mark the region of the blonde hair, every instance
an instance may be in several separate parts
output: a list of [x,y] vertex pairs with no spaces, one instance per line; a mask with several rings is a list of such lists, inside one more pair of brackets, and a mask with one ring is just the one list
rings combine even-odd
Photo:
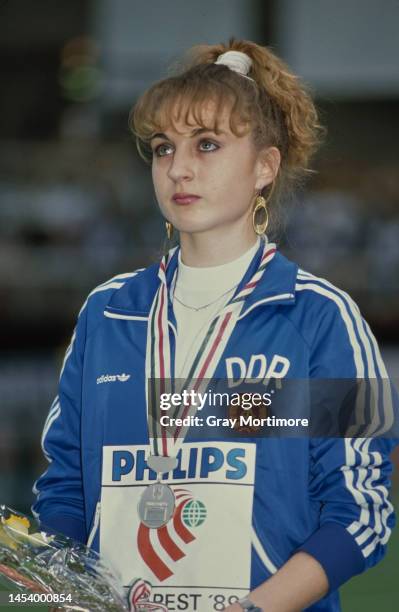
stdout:
[[[149,163],[152,159],[152,152],[149,143],[153,134],[161,132],[182,119],[188,125],[197,125],[218,131],[218,119],[227,105],[230,111],[230,129],[237,137],[252,131],[254,146],[259,149],[276,145],[281,155],[281,164],[273,190],[273,200],[278,200],[282,192],[290,189],[310,171],[309,161],[319,145],[324,130],[320,124],[317,111],[308,90],[298,77],[291,72],[287,65],[268,48],[249,41],[231,38],[228,44],[206,45],[196,46],[189,50],[184,60],[173,66],[174,74],[153,84],[138,100],[130,113],[129,125],[136,138],[136,144],[140,155]],[[226,66],[214,63],[218,56],[229,50],[243,51],[253,60],[249,75],[254,80],[246,79]],[[210,101],[215,104],[214,125],[205,124],[204,115]]]

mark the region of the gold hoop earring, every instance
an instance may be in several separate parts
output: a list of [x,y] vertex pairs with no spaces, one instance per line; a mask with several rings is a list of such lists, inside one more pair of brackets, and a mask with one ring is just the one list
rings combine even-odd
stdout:
[[168,240],[171,240],[173,236],[174,231],[174,227],[173,226],[169,221],[165,222],[166,231]]
[[[252,217],[253,228],[256,234],[260,236],[264,234],[268,226],[269,220],[267,208],[267,204],[266,200],[262,195],[258,195],[255,199],[255,205],[253,210]],[[264,215],[263,221],[259,222],[257,220],[260,214]]]
[[[276,183],[274,179],[271,185],[270,191],[266,200],[261,194],[261,190],[255,199],[255,203],[252,216],[253,228],[257,235],[262,235],[265,233],[269,223],[269,217],[267,207],[273,195]],[[257,223],[257,216],[259,216],[259,213],[263,213],[264,219],[262,223]]]

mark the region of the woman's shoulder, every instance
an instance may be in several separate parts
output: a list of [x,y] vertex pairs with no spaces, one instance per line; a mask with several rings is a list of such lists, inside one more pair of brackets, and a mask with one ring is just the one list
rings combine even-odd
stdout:
[[88,314],[90,311],[91,319],[102,316],[105,308],[115,293],[123,288],[128,283],[146,270],[146,268],[139,268],[129,272],[121,273],[116,275],[101,283],[92,289],[87,296],[79,312],[79,319],[82,314]]
[[333,311],[347,309],[359,312],[359,308],[355,301],[348,292],[333,283],[324,277],[318,276],[299,267],[297,274],[295,289],[297,300],[305,302],[308,306],[313,305],[323,308],[324,311],[329,310]]
[[333,370],[335,378],[344,377],[363,378],[367,375],[371,378],[389,378],[379,350],[378,343],[374,334],[367,321],[363,316],[356,302],[348,293],[324,278],[319,277],[299,268],[297,273],[296,290],[296,303],[298,307],[292,311],[292,321],[302,333],[313,353],[313,358],[324,367],[318,371],[330,374]]
[[295,307],[293,311],[297,313],[302,310],[322,313],[340,311],[342,312],[344,308],[359,312],[359,309],[354,299],[343,289],[324,277],[315,274],[302,268],[296,261],[289,258],[280,251],[278,251],[272,263],[274,272],[273,281],[278,283],[278,286],[282,293],[286,292],[295,294]]
[[354,299],[343,289],[324,277],[315,274],[300,267],[297,262],[288,258],[283,253],[279,252],[275,256],[276,263],[274,267],[274,282],[278,278],[279,285],[285,290],[280,292],[292,293],[295,297],[293,309],[283,309],[291,317],[306,321],[326,316],[329,312],[332,316],[340,315],[344,317],[347,312],[359,315],[359,308]]
[[366,324],[356,302],[347,292],[325,278],[311,273],[299,267],[297,273],[295,285],[295,303],[294,308],[285,310],[287,317],[311,346],[320,335],[335,334],[352,337],[354,330],[363,328]]
[[97,299],[104,295],[108,300],[111,294],[118,290],[125,286],[125,284],[138,275],[139,275],[147,269],[145,268],[139,268],[129,272],[121,273],[114,276],[103,282],[90,291],[87,297],[86,301],[93,301],[93,298]]

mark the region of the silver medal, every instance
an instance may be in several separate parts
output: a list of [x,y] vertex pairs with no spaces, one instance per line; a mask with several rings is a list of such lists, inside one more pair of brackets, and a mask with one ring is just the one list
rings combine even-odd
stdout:
[[139,518],[143,524],[152,529],[157,529],[167,524],[173,515],[175,507],[175,497],[171,488],[168,485],[158,482],[148,486],[143,493],[139,502],[138,509]]

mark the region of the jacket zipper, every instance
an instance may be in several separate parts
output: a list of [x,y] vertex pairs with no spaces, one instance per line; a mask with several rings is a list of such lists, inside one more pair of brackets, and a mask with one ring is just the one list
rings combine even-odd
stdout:
[[87,542],[87,546],[89,547],[91,546],[97,531],[99,523],[100,518],[101,506],[101,501],[97,502],[96,507],[93,524],[92,525]]

